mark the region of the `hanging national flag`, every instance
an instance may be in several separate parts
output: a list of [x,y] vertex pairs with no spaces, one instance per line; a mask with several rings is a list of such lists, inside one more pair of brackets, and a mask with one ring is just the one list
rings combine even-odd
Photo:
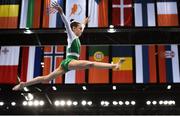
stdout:
[[[47,75],[54,71],[55,69],[59,67],[62,60],[63,60],[64,52],[64,46],[47,46],[45,47],[44,48],[44,62],[43,66],[44,64],[43,71],[43,75]],[[53,83],[57,83],[55,84],[60,83],[62,83],[62,76],[60,76],[58,77],[52,81],[50,82]]]
[[178,83],[180,82],[179,61],[179,56],[178,45],[159,45],[158,48],[158,58],[159,66],[158,64],[159,70],[159,79],[160,83]]
[[0,3],[0,26],[1,30],[3,28],[17,28],[18,24],[18,22],[19,8],[20,0],[1,0]]
[[[65,83],[68,84],[76,84],[74,83],[78,84],[81,84],[85,83],[85,70],[72,70],[68,72],[65,74]],[[86,60],[86,46],[81,46],[81,51],[80,58],[78,59],[82,60]]]
[[14,46],[9,47],[7,46],[3,46],[2,48],[1,46],[0,53],[0,83],[11,83],[15,84],[17,80],[18,69],[19,59],[19,51],[20,47]]
[[63,27],[63,23],[59,13],[55,10],[51,8],[50,8],[52,3],[55,2],[57,2],[64,10],[64,0],[46,0],[44,1],[44,5],[43,20],[43,27],[46,28],[54,28]]
[[39,0],[22,0],[21,9],[21,15],[20,24],[20,28],[39,28],[40,26],[40,18],[41,2],[43,1]]
[[108,0],[89,0],[88,7],[88,15],[90,19],[89,24],[88,22],[88,27],[108,27]]
[[90,20],[88,24],[88,27],[108,27],[108,0],[89,0],[88,7],[88,15]]
[[[107,46],[89,46],[89,61],[101,62],[108,63],[109,63],[109,47]],[[104,69],[90,68],[89,70],[89,74],[88,81],[90,84],[99,83],[109,83],[109,69]]]
[[157,10],[158,18],[157,16],[158,20],[158,26],[177,26],[179,25],[178,18],[178,11],[177,4],[177,0],[157,0]]
[[137,45],[135,46],[136,62],[136,83],[157,83],[157,78],[156,74],[157,76],[156,63],[156,56],[155,45]]
[[134,5],[135,21],[135,26],[139,27],[144,26],[144,27],[149,26],[156,26],[155,15],[155,0],[135,0],[134,3],[135,1]]
[[84,19],[86,16],[86,0],[66,0],[66,16],[68,21],[72,20],[70,19],[75,19],[75,21],[77,21],[81,23]]
[[112,82],[115,83],[133,83],[133,47],[131,46],[113,46],[112,49],[112,60],[114,64],[118,62],[120,58],[125,58],[125,62],[121,65],[119,70],[113,70],[112,75]]
[[[135,46],[136,62],[136,83],[155,83],[157,82],[156,73],[156,68],[155,51],[155,47],[153,46],[147,46],[137,45]],[[156,26],[155,15],[155,0],[135,0],[134,8],[135,16],[135,26],[138,27],[145,27]],[[150,58],[151,57],[153,58]]]
[[[159,73],[159,79],[160,83],[170,83],[174,82],[175,83],[179,83],[180,79],[179,70],[179,58],[177,45],[168,45],[164,46],[158,46],[158,59],[159,65],[158,63]],[[177,26],[179,25],[178,18],[177,4],[177,0],[158,0],[157,3],[158,21],[158,26]]]
[[41,75],[41,61],[42,51],[41,47],[30,46],[28,47],[22,47],[21,66],[21,71],[20,75],[21,81],[29,81],[38,76]]
[[112,24],[118,26],[132,26],[132,0],[112,0]]

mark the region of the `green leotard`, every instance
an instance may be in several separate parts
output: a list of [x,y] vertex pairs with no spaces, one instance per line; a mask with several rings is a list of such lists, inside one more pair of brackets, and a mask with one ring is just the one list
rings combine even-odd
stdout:
[[[78,59],[80,55],[80,50],[81,44],[79,39],[74,33],[71,29],[71,28],[64,14],[65,13],[61,14],[61,17],[65,25],[67,33],[68,38],[67,39],[68,43],[67,50],[66,54],[67,52],[67,56],[66,59],[65,59],[61,62],[61,66],[67,73],[69,70],[68,66],[71,61],[74,60],[78,60]],[[82,24],[82,29],[84,29],[85,25]]]

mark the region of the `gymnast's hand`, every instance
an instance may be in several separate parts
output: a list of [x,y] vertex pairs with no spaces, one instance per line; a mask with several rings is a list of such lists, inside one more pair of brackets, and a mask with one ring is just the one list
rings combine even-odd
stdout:
[[54,3],[53,1],[50,8],[52,8],[56,10],[61,14],[63,13],[63,10],[61,6],[55,1]]
[[89,17],[88,17],[84,18],[84,19],[82,23],[82,24],[86,25],[90,20],[89,21]]

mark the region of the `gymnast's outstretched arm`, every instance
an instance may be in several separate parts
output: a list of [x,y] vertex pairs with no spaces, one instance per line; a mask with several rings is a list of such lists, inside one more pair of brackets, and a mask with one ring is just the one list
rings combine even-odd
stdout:
[[74,34],[72,30],[71,29],[70,25],[64,13],[62,8],[57,2],[53,2],[52,4],[52,8],[56,9],[59,13],[64,24],[65,24],[65,29],[66,27],[67,35],[70,37],[68,38],[73,38]]

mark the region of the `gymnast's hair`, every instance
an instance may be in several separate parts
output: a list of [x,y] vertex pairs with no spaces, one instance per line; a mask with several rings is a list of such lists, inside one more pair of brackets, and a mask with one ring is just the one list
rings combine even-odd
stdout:
[[73,27],[77,27],[80,23],[78,22],[73,19],[70,20],[71,24],[70,22],[71,29],[73,29]]

